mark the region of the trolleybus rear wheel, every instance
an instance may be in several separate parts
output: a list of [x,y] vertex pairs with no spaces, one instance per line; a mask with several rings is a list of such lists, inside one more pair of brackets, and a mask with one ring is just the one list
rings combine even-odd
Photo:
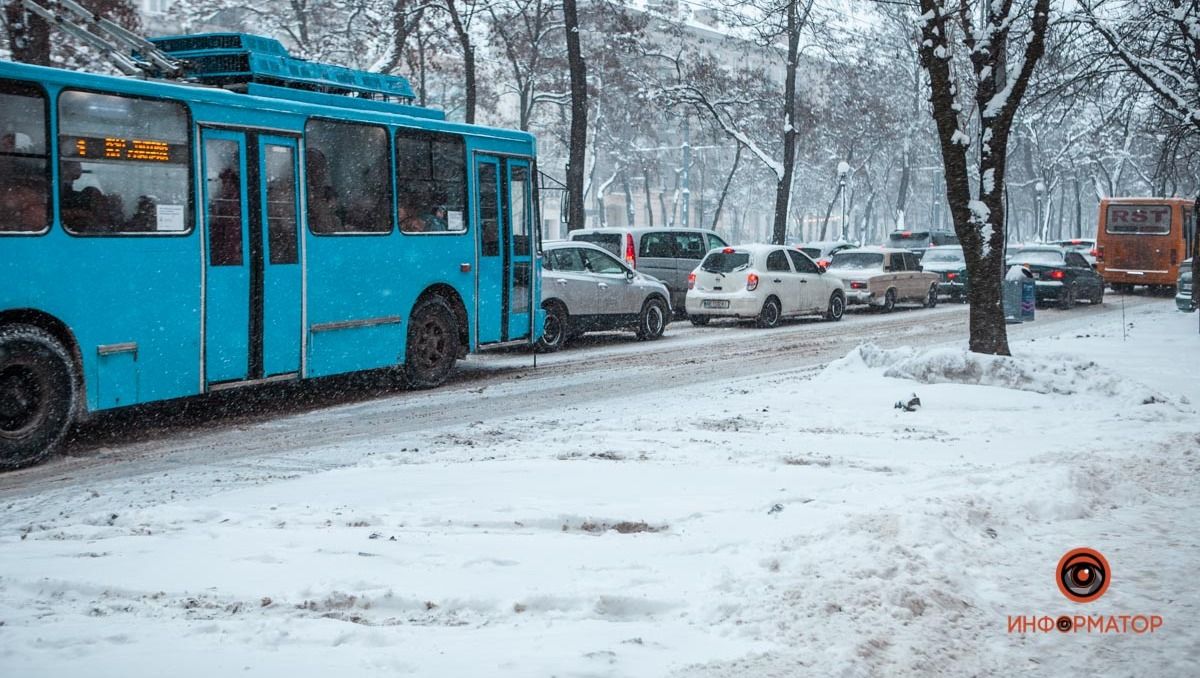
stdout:
[[417,304],[411,315],[407,341],[404,375],[408,385],[414,388],[430,388],[442,384],[455,364],[460,348],[459,335],[454,312],[444,299],[435,296],[425,299]]
[[46,458],[61,441],[73,419],[76,377],[75,365],[68,352],[57,339],[42,329],[27,325],[14,325],[0,328],[0,470],[10,470],[37,463]]

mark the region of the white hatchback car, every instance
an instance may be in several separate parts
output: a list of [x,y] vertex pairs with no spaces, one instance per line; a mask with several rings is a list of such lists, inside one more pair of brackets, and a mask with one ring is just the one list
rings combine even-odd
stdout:
[[758,327],[775,327],[782,318],[822,314],[829,320],[840,320],[845,309],[846,295],[842,280],[825,274],[823,269],[797,248],[774,245],[755,244],[715,249],[709,252],[698,267],[689,276],[685,310],[694,325],[704,325],[714,318],[736,318],[740,320],[755,320]]

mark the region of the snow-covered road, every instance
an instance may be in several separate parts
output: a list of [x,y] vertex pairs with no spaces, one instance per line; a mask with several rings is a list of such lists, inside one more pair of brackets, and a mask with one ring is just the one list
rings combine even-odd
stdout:
[[[64,453],[40,466],[0,476],[0,500],[58,486],[132,475],[151,475],[197,464],[230,482],[254,473],[295,473],[356,463],[362,443],[381,437],[482,420],[498,420],[606,400],[625,400],[664,389],[795,369],[811,371],[862,343],[927,346],[961,339],[967,331],[967,306],[945,303],[932,310],[909,306],[887,315],[855,308],[839,324],[805,319],[768,331],[730,323],[695,328],[685,321],[673,323],[659,342],[637,342],[630,333],[591,334],[559,353],[535,357],[527,352],[487,353],[460,362],[447,385],[431,391],[412,392],[396,387],[388,375],[375,374],[217,394],[210,398],[138,407],[102,414],[79,428]],[[1082,305],[1069,312],[1042,310],[1034,324],[1009,326],[1012,337],[1045,335],[1101,312],[1119,323],[1119,296],[1100,309]],[[1125,297],[1127,308],[1167,302],[1140,296]],[[342,451],[335,455],[311,455],[312,448],[335,445]]]
[[[0,672],[7,676],[492,676],[720,676],[1041,674],[1195,675],[1200,672],[1200,595],[1187,584],[1200,557],[1200,424],[1196,317],[1173,312],[1168,300],[1129,298],[1123,321],[1117,297],[1103,308],[1040,312],[1037,323],[1010,328],[1017,359],[998,363],[966,356],[960,348],[966,316],[962,307],[854,317],[841,324],[800,323],[772,332],[674,327],[664,342],[643,344],[612,337],[541,360],[535,372],[524,354],[472,358],[448,388],[404,394],[369,385],[295,402],[268,396],[263,411],[214,425],[212,412],[158,411],[168,431],[145,424],[86,431],[69,456],[41,469],[5,476],[0,524]],[[1007,615],[1162,614],[1166,624],[1153,635],[1009,634]],[[1103,600],[1083,607],[1063,599],[1052,580],[1059,555],[1081,544],[1101,549],[1112,563],[1113,585]],[[924,403],[915,413],[891,407],[915,391]]]

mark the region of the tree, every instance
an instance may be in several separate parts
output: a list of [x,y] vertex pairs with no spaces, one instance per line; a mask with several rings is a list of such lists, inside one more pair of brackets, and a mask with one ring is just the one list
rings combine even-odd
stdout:
[[[1001,298],[1006,235],[1005,184],[1009,140],[1013,119],[1044,49],[1050,16],[1050,0],[919,0],[922,12],[920,58],[930,78],[932,113],[942,154],[947,201],[966,261],[970,285],[969,349],[978,353],[1010,355]],[[968,150],[972,142],[962,115],[967,85],[972,85],[975,111],[978,116],[978,161],[977,190],[972,192]],[[957,77],[952,63],[958,51],[959,34],[974,76],[969,83]],[[1010,70],[1008,63],[1011,39],[1022,27],[1028,36],[1015,67]]]
[[580,44],[578,13],[575,0],[563,0],[563,8],[570,87],[571,113],[570,117],[569,150],[566,176],[568,207],[568,230],[577,230],[586,227],[586,218],[584,199],[585,158],[587,143],[587,123],[588,103],[586,75],[587,71]]
[[[96,58],[93,47],[80,43],[77,39],[61,40],[52,40],[47,22],[28,11],[23,5],[21,0],[6,0],[4,7],[5,32],[13,60],[40,65],[76,67],[92,66]],[[141,23],[137,10],[130,0],[78,0],[82,6],[134,32],[141,31]],[[51,3],[43,1],[41,5],[53,10]],[[69,17],[75,23],[80,23],[73,17]]]

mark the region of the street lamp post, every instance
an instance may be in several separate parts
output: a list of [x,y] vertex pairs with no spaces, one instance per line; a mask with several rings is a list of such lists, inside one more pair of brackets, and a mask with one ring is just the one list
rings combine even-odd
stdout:
[[845,241],[848,240],[847,207],[846,186],[846,180],[850,169],[849,165],[845,161],[841,161],[838,166],[839,186],[839,191],[841,195],[841,240]]
[[1035,184],[1036,202],[1036,212],[1037,226],[1035,232],[1037,233],[1040,240],[1046,240],[1046,233],[1044,233],[1043,214],[1043,198],[1046,188],[1045,184],[1040,180]]

